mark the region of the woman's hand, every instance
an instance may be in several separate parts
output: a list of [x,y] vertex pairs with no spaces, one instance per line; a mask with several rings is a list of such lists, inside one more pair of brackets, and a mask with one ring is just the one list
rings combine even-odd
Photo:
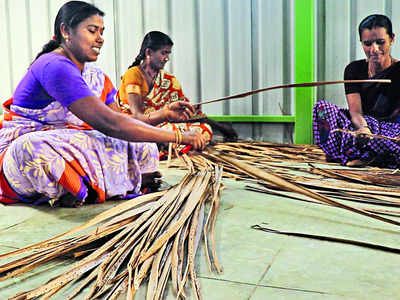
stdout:
[[366,126],[363,127],[355,131],[357,135],[361,135],[372,134],[372,133],[368,127]]
[[192,145],[194,149],[200,151],[204,149],[206,145],[206,141],[203,135],[196,131],[187,131],[182,133],[182,143],[188,145]]
[[183,122],[189,120],[193,115],[195,111],[195,109],[193,105],[188,102],[184,101],[178,101],[167,104],[164,109],[166,118],[169,122]]
[[359,147],[367,144],[371,139],[371,136],[368,135],[372,134],[372,133],[368,127],[365,126],[355,131],[356,135],[356,141]]

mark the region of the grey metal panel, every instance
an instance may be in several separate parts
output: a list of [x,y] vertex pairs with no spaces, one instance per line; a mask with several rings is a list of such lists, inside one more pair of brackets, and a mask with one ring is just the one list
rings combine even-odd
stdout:
[[[139,53],[144,34],[143,29],[142,0],[120,0],[115,2],[115,20],[116,24],[115,26],[116,52],[117,52],[115,60],[116,66],[116,81],[113,83],[118,86],[120,82],[120,76],[123,75]],[[105,22],[106,26],[111,21],[106,14]],[[108,43],[112,41],[104,41]]]
[[199,65],[198,61],[199,57],[199,51],[196,36],[196,17],[195,19],[196,10],[195,1],[179,0],[171,0],[171,37],[174,41],[173,54],[173,70],[174,74],[180,82],[185,95],[194,102],[198,102],[200,89],[199,69]]
[[11,31],[10,41],[11,53],[9,53],[9,58],[13,68],[12,80],[14,85],[12,88],[14,89],[22,76],[25,74],[28,67],[31,62],[31,54],[29,41],[28,36],[29,35],[28,28],[29,27],[26,16],[27,16],[27,10],[26,1],[8,1],[9,16],[10,16],[9,20],[10,24],[9,24]]
[[168,19],[168,5],[169,1],[161,0],[152,0],[150,1],[146,0],[142,1],[143,8],[144,32],[146,33],[153,30],[157,30],[162,31],[167,33],[169,32]]
[[106,74],[110,77],[110,79],[114,84],[116,81],[116,59],[115,61],[116,54],[115,41],[114,18],[114,8],[113,4],[114,0],[95,0],[93,4],[97,6],[100,9],[105,12],[106,16],[104,19],[104,24],[105,28],[103,36],[105,42],[101,50],[101,54],[98,59],[98,64],[102,66],[102,68]]
[[[43,45],[51,39],[53,35],[53,29],[54,23],[47,17],[49,14],[49,8],[47,0],[30,0],[27,2],[29,6],[29,29],[31,48],[31,55],[30,60],[32,61],[36,56],[42,49]],[[43,16],[40,18],[34,17],[36,16]]]
[[[250,90],[252,86],[252,65],[251,56],[252,52],[251,41],[251,1],[227,1],[226,6],[228,14],[228,47],[226,55],[228,55],[229,69],[229,93],[234,94],[241,93]],[[247,97],[243,99],[227,102],[229,105],[229,114],[236,115],[252,115],[251,97]]]
[[[351,13],[350,8],[350,1],[346,0],[337,0],[333,1],[326,1],[325,12],[325,62],[319,62],[325,64],[324,76],[317,79],[321,80],[342,80],[344,68],[350,61],[350,17]],[[324,87],[324,94],[322,97],[329,101],[339,105],[344,105],[345,101],[344,93],[344,89],[342,85],[332,85]]]
[[[104,34],[105,42],[98,63],[109,76],[118,89],[120,78],[138,54],[143,37],[149,30],[160,30],[170,35],[174,42],[171,59],[166,68],[175,74],[182,84],[184,93],[195,103],[273,85],[293,82],[294,16],[294,1],[289,0],[89,0],[107,13],[104,19],[106,30]],[[343,70],[350,61],[365,57],[359,41],[357,29],[359,22],[366,16],[373,13],[385,13],[393,20],[394,32],[400,34],[400,1],[388,0],[316,0],[316,80],[338,80],[343,78]],[[67,0],[0,0],[0,26],[4,28],[0,43],[7,46],[0,48],[0,55],[5,58],[0,75],[0,99],[8,99],[32,60],[52,36],[55,16],[59,9]],[[202,108],[207,114],[274,115],[287,114],[293,113],[293,89],[271,91],[243,99],[206,105]],[[275,140],[288,140],[287,126],[262,124],[246,125],[240,124],[246,137]],[[346,106],[343,85],[333,85],[318,88],[316,98],[323,98],[342,106]],[[392,52],[393,56],[400,59],[400,47],[396,39]]]
[[[253,69],[253,89],[258,89],[269,86],[282,84],[284,81],[284,74],[283,61],[287,59],[284,55],[283,49],[289,45],[288,41],[284,41],[284,28],[283,24],[286,20],[283,10],[283,1],[267,1],[259,0],[253,2],[253,15],[252,19],[253,27],[252,45],[253,47],[252,63]],[[274,90],[262,93],[253,96],[253,114],[266,114],[281,115],[283,106],[283,90]]]
[[[200,60],[200,75],[201,89],[200,94],[202,99],[207,100],[218,98],[227,94],[227,77],[226,75],[229,70],[225,56],[226,37],[225,32],[225,13],[223,1],[207,0],[203,0],[199,2],[199,38]],[[223,107],[221,102],[206,105],[201,109],[206,113],[218,115],[223,115]]]

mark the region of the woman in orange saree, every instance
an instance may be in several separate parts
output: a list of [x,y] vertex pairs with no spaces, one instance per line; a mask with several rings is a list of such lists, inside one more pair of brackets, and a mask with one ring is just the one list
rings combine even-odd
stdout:
[[[164,66],[168,61],[173,43],[169,36],[159,31],[150,31],[144,38],[139,54],[123,76],[120,87],[117,94],[118,103],[122,111],[133,116],[138,119],[152,125],[158,124],[157,116],[154,112],[159,111],[161,116],[163,110],[172,103],[178,101],[190,101],[184,95],[180,84],[176,77],[164,70]],[[188,123],[181,123],[163,122],[157,126],[165,129],[187,131],[196,131],[202,134],[208,143],[212,140],[213,134],[211,126],[208,124],[200,122]],[[196,112],[201,115],[201,110]],[[150,113],[152,113],[152,117],[150,119]]]

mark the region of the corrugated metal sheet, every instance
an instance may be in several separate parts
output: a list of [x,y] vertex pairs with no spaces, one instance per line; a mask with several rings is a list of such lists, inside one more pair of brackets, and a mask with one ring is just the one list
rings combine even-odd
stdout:
[[[174,42],[173,53],[167,67],[181,82],[185,93],[193,102],[197,102],[278,84],[293,82],[294,49],[293,34],[294,1],[290,0],[96,0],[89,1],[105,11],[105,44],[98,62],[117,87],[123,74],[136,56],[145,33],[151,30],[160,30],[170,35]],[[400,2],[392,0],[316,0],[316,80],[342,80],[344,67],[352,60],[364,57],[357,35],[357,26],[361,19],[370,13],[383,13],[394,19],[394,32],[398,32],[397,18],[400,14]],[[2,29],[0,36],[0,54],[3,60],[0,76],[0,98],[5,100],[10,96],[29,65],[41,48],[53,36],[53,24],[56,13],[65,0],[0,0],[0,25]],[[210,104],[203,107],[204,112],[215,115],[277,115],[293,113],[293,90],[276,90],[244,99]],[[257,124],[241,126],[241,136],[281,141],[289,137],[284,125]],[[318,88],[315,98],[324,98],[340,105],[346,105],[342,86],[333,85]],[[393,50],[394,57],[400,51],[395,43]]]

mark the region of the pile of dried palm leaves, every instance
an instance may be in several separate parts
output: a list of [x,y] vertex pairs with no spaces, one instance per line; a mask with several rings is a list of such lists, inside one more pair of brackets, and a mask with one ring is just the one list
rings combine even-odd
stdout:
[[[84,224],[49,240],[0,256],[1,259],[14,258],[14,260],[0,266],[0,281],[22,274],[56,258],[71,253],[80,259],[68,270],[39,287],[16,295],[12,299],[30,299],[38,297],[46,299],[67,287],[75,290],[65,298],[72,299],[86,287],[90,287],[85,299],[116,299],[120,294],[127,293],[127,299],[131,299],[144,279],[148,277],[147,299],[160,299],[164,293],[167,281],[170,277],[172,287],[178,298],[185,295],[185,286],[189,276],[196,299],[202,298],[195,270],[195,255],[202,238],[210,271],[214,270],[220,273],[221,269],[216,256],[214,237],[214,230],[219,202],[222,175],[222,168],[217,167],[212,171],[204,171],[186,174],[179,184],[166,191],[148,194],[123,203],[101,214]],[[21,257],[15,260],[15,255]]]
[[[371,168],[357,169],[342,168],[336,164],[326,164],[323,152],[315,146],[301,145],[287,145],[261,142],[249,143],[218,143],[200,154],[192,153],[169,162],[170,166],[191,170],[179,184],[166,191],[145,195],[123,203],[103,213],[86,223],[65,233],[43,242],[6,254],[0,255],[0,259],[15,259],[0,266],[0,281],[20,275],[56,258],[71,253],[80,259],[68,270],[41,286],[29,291],[21,293],[10,299],[29,299],[40,297],[46,299],[67,287],[76,289],[67,297],[71,300],[87,286],[89,291],[86,295],[86,299],[115,299],[124,292],[130,300],[144,279],[148,278],[147,299],[161,299],[170,277],[172,288],[178,298],[185,295],[185,285],[189,277],[196,299],[202,298],[195,270],[195,255],[202,237],[210,271],[222,272],[215,253],[214,230],[219,202],[222,176],[240,180],[247,180],[258,185],[246,186],[250,190],[342,208],[365,216],[396,225],[400,223],[381,214],[400,216],[400,175],[397,171]],[[354,201],[368,203],[367,207],[353,206],[344,201]],[[390,209],[375,208],[376,204],[390,206]],[[200,172],[194,170],[208,170]]]
[[[230,178],[249,181],[258,184],[245,186],[249,190],[282,196],[288,198],[339,207],[363,215],[400,226],[400,222],[380,215],[400,216],[400,173],[396,170],[372,168],[346,168],[339,165],[326,163],[324,153],[317,146],[309,145],[301,145],[281,144],[265,142],[239,142],[235,143],[218,143],[212,147],[208,147],[203,153],[199,154],[194,153],[188,156],[195,168],[202,168],[214,165],[224,165],[224,176]],[[168,164],[172,167],[182,167],[181,160],[173,160]],[[347,201],[358,202],[367,204],[354,206]],[[378,205],[387,207],[377,207]]]

